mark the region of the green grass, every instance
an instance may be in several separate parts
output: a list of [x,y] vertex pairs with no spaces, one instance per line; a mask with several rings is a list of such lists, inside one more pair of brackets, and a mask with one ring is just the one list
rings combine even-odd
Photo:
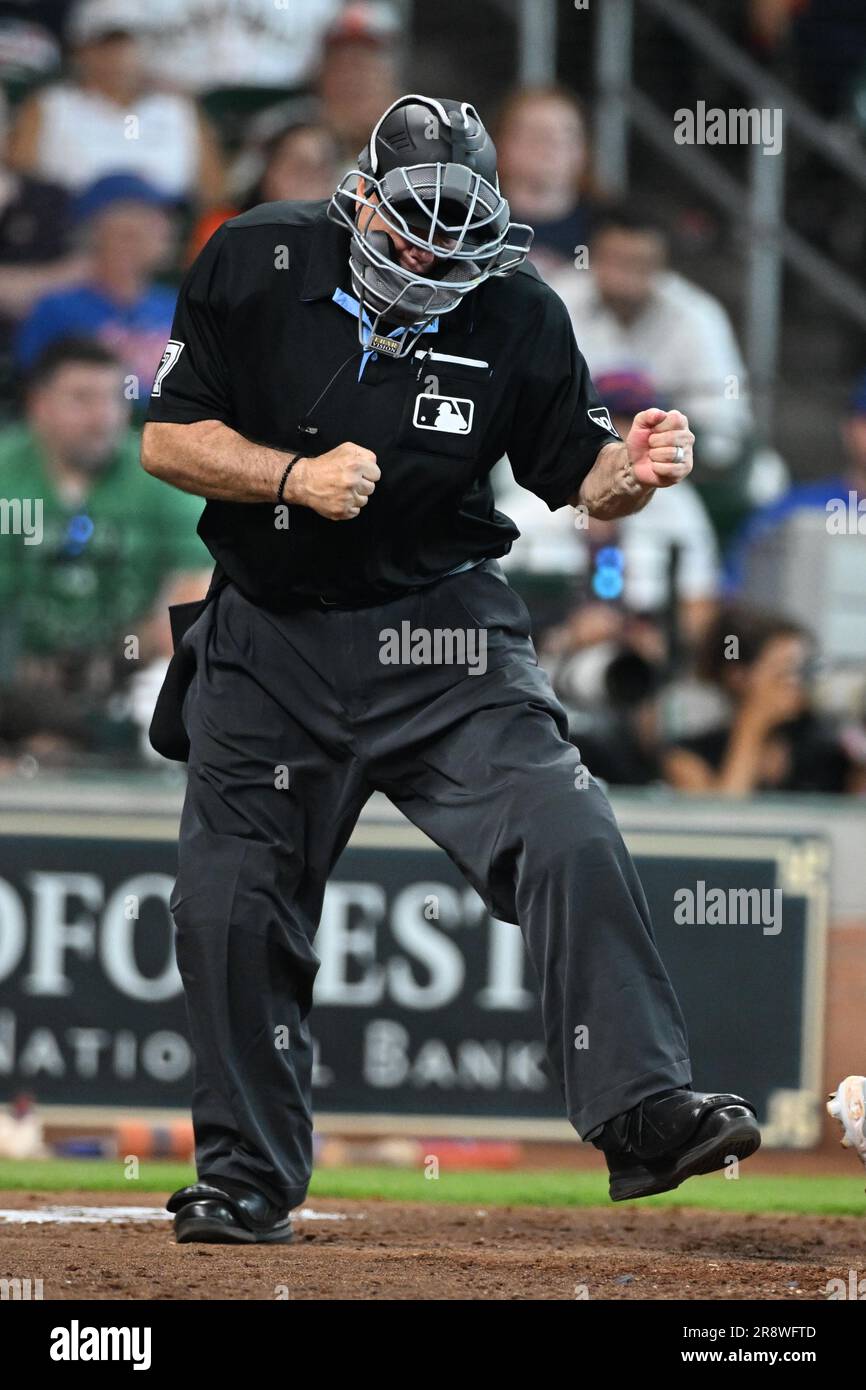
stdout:
[[49,1158],[44,1160],[0,1159],[0,1190],[23,1189],[47,1193],[65,1190],[103,1192],[143,1193],[169,1191],[196,1180],[192,1165],[179,1162],[141,1160],[138,1180],[127,1179],[122,1160]]
[[[381,1198],[403,1202],[437,1202],[463,1204],[479,1207],[508,1206],[592,1207],[609,1205],[604,1172],[550,1170],[482,1173],[442,1171],[438,1180],[427,1180],[421,1171],[370,1167],[319,1170],[314,1176],[310,1194],[317,1198],[339,1197],[366,1200]],[[808,1213],[834,1215],[865,1215],[866,1209],[862,1174],[853,1168],[851,1176],[750,1176],[746,1167],[737,1181],[719,1174],[693,1179],[675,1192],[642,1201],[641,1206],[687,1206],[719,1211]],[[137,1181],[126,1179],[121,1161],[48,1159],[43,1161],[0,1160],[0,1189],[24,1189],[48,1194],[64,1190],[116,1191],[128,1198],[139,1192],[168,1192],[195,1179],[191,1166],[163,1161],[142,1161]]]

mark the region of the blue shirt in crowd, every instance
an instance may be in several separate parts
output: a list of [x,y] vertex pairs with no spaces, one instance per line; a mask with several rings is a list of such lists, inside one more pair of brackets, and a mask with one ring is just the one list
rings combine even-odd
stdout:
[[65,337],[93,337],[115,352],[127,373],[137,379],[137,397],[143,408],[147,404],[154,377],[170,334],[176,296],[174,291],[162,286],[151,286],[132,304],[118,304],[96,287],[84,285],[46,295],[37,302],[19,329],[15,349],[18,365],[26,371],[33,365],[48,344]]

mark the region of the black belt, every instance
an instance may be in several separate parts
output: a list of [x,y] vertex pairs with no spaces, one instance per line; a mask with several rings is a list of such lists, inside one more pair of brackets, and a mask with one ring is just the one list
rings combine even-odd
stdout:
[[345,601],[340,599],[330,599],[324,594],[306,596],[298,594],[296,606],[320,608],[341,611],[350,611],[378,606],[395,601],[407,595],[419,592],[430,587],[446,575],[428,583],[411,587],[389,595],[382,595],[364,600]]
[[444,580],[460,573],[469,573],[474,569],[484,565],[487,561],[481,561],[465,570],[460,569],[448,572],[425,582],[399,591],[390,595],[382,595],[364,600],[345,601],[338,598],[332,599],[325,594],[311,595],[297,595],[297,603],[292,606],[332,609],[340,611],[349,611],[382,605],[399,599],[407,595],[421,592],[430,588]]

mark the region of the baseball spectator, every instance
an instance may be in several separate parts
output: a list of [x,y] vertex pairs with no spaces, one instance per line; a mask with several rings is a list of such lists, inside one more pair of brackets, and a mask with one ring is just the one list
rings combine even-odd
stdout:
[[544,276],[574,266],[576,256],[588,245],[592,217],[601,200],[593,173],[586,117],[581,102],[565,87],[551,85],[517,88],[505,99],[497,121],[496,137],[501,185],[515,220],[531,224],[535,232],[531,258]]
[[200,0],[151,0],[147,7],[149,27],[148,55],[150,67],[161,81],[183,91],[205,93],[227,89],[271,89],[278,91],[301,86],[312,78],[318,61],[323,34],[342,7],[342,0],[247,0],[242,3],[204,3]]
[[242,147],[229,177],[235,205],[210,209],[196,223],[189,242],[190,260],[225,219],[258,203],[286,199],[313,200],[329,196],[341,175],[353,167],[385,103],[399,96],[397,61],[398,19],[387,4],[351,3],[341,11],[324,34],[316,85],[318,96],[306,92],[269,105],[246,121]]
[[133,174],[115,174],[99,180],[78,199],[75,210],[91,257],[91,270],[86,280],[77,286],[52,293],[39,300],[20,328],[16,344],[17,363],[28,371],[49,343],[70,336],[93,336],[111,348],[122,362],[129,377],[128,394],[144,408],[171,328],[175,292],[153,282],[154,273],[169,260],[173,242],[172,214],[162,194]]
[[251,126],[247,148],[236,166],[235,179],[240,185],[238,204],[242,211],[264,202],[287,200],[309,201],[330,197],[340,175],[338,142],[322,118],[320,103],[312,99],[289,103],[262,113]]
[[[157,600],[195,577],[199,594],[206,588],[209,556],[194,532],[201,501],[158,484],[140,469],[138,436],[128,429],[128,407],[123,396],[121,363],[107,348],[91,341],[70,339],[47,348],[28,381],[25,421],[0,432],[0,492],[11,515],[21,514],[21,525],[0,537],[0,669],[4,731],[12,720],[20,738],[38,734],[50,706],[74,724],[78,698],[103,699],[116,685],[118,671],[130,677],[145,660],[162,654],[161,616],[154,613]],[[139,650],[128,649],[128,637],[136,637]]]
[[323,110],[323,119],[339,143],[341,161],[345,169],[355,168],[358,153],[369,139],[369,134],[384,109],[400,95],[397,43],[399,25],[396,14],[386,3],[353,3],[347,5],[325,34],[322,60],[317,87]]
[[749,439],[752,421],[746,386],[746,370],[728,315],[719,302],[710,294],[669,269],[667,234],[650,218],[626,208],[607,208],[599,215],[591,236],[588,268],[563,271],[550,280],[570,311],[579,343],[594,378],[608,372],[639,371],[650,375],[663,394],[678,399],[697,437],[696,456],[699,468],[722,469],[738,462]]
[[224,220],[261,203],[285,200],[307,201],[329,197],[340,176],[339,149],[333,133],[318,119],[318,105],[308,102],[290,102],[262,113],[252,124],[248,144],[236,163],[232,180],[240,190],[235,206],[208,210],[197,222],[190,237],[187,258],[190,262]]
[[314,200],[329,197],[338,178],[338,150],[333,136],[325,125],[300,124],[290,126],[275,137],[267,148],[261,175],[244,199],[244,206],[250,207],[262,202],[285,200]]
[[[714,611],[719,585],[719,559],[712,526],[698,493],[687,480],[676,488],[658,490],[648,508],[613,523],[590,519],[585,527],[574,524],[579,520],[570,508],[551,513],[536,497],[504,480],[497,494],[498,505],[516,522],[522,534],[501,564],[518,576],[555,571],[583,578],[590,594],[603,600],[621,599],[630,611],[658,616],[666,612],[672,597],[676,599],[679,624],[691,640],[702,633]],[[624,435],[638,412],[664,403],[650,379],[636,373],[595,377],[596,389],[608,408],[614,428]]]
[[79,0],[69,15],[68,32],[73,68],[71,78],[39,88],[21,104],[10,139],[9,160],[16,170],[63,186],[76,193],[116,169],[127,169],[146,179],[166,197],[207,204],[219,200],[222,184],[222,158],[212,132],[193,101],[185,95],[155,89],[145,71],[143,37],[154,22],[134,0]]
[[576,737],[582,760],[595,776],[612,785],[645,786],[662,781],[661,697],[664,681],[663,668],[626,644],[609,663],[604,674],[605,710],[597,715],[591,726]]
[[[866,509],[866,373],[852,392],[846,415],[842,422],[841,433],[844,467],[842,471],[817,480],[792,486],[782,497],[753,513],[743,526],[732,544],[726,563],[726,582],[729,592],[735,592],[741,587],[750,557],[755,547],[762,545],[777,528],[796,512],[807,510],[818,511],[826,517],[834,505],[844,511],[850,504],[850,494],[854,495],[855,508]],[[833,538],[828,530],[827,543]]]
[[800,625],[779,616],[746,609],[721,612],[707,634],[697,665],[698,675],[725,695],[730,713],[723,722],[701,734],[684,739],[670,748],[663,759],[666,781],[685,792],[745,796],[759,791],[820,792],[862,791],[866,785],[866,766],[853,757],[836,727],[814,710],[810,684],[813,639]]
[[80,280],[89,268],[86,254],[72,249],[70,199],[63,188],[13,172],[4,162],[7,128],[5,100],[0,90],[0,378],[8,377],[13,337],[16,325],[40,296]]

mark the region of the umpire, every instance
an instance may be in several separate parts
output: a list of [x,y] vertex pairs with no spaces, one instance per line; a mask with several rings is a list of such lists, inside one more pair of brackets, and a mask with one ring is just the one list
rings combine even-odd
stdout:
[[562,303],[525,260],[532,230],[512,223],[497,184],[495,147],[471,104],[410,94],[389,107],[330,203],[271,203],[221,226],[188,273],[156,381],[141,453],[146,471],[207,501],[198,529],[216,563],[207,599],[171,612],[177,648],[155,712],[151,739],[160,752],[189,761],[173,910],[196,1067],[193,1106],[199,1181],[170,1198],[178,1241],[288,1242],[291,1210],[306,1196],[312,1157],[310,1005],[318,962],[313,946],[327,879],[372,791],[380,790],[451,857],[496,917],[519,924],[540,985],[546,1047],[572,1126],[606,1153],[614,1201],[663,1191],[759,1147],[754,1108],[737,1096],[692,1092],[685,1024],[655,945],[645,897],[606,800],[567,739],[567,720],[534,656],[527,611],[498,566],[519,532],[494,506],[489,471],[506,452],[517,480],[555,509],[570,503],[604,519],[631,514],[691,471],[693,437],[681,412],[641,411],[623,442],[595,392]]

